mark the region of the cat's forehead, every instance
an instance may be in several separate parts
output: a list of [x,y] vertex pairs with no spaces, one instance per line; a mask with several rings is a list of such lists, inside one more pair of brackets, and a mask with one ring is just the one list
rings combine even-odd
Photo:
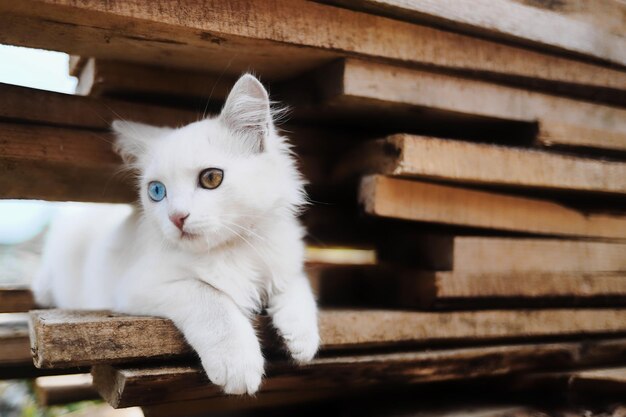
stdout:
[[149,170],[165,173],[169,171],[178,171],[186,169],[196,169],[210,163],[215,163],[230,157],[228,132],[215,120],[204,120],[173,130],[154,144],[151,154]]

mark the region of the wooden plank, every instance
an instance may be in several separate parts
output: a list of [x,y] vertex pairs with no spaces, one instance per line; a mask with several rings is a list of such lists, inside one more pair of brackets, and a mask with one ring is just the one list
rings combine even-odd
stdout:
[[553,307],[595,305],[624,305],[626,301],[626,273],[537,273],[531,272],[513,273],[509,272],[497,273],[442,271],[423,271],[381,265],[377,266],[331,266],[313,269],[309,274],[320,305],[330,307],[351,306],[401,308],[451,309],[475,307],[483,308],[548,306]]
[[529,149],[508,147],[403,134],[396,135],[366,143],[354,150],[337,168],[339,177],[344,177],[357,174],[382,174],[401,177],[414,177],[475,184],[484,184],[551,189],[601,192],[622,194],[626,193],[626,163],[570,156]]
[[[626,66],[626,41],[624,30],[619,34],[613,33],[604,26],[580,21],[559,13],[528,6],[512,0],[422,0],[416,1],[398,0],[322,0],[322,2],[335,4],[348,8],[417,23],[431,24],[451,30],[482,36],[497,40],[509,41],[549,51],[556,51],[601,59]],[[622,8],[621,13],[626,15],[626,9]]]
[[569,397],[576,397],[579,399],[588,399],[591,397],[606,397],[624,395],[626,392],[626,368],[622,367],[612,367],[610,368],[595,368],[565,372],[548,372],[532,373],[524,375],[520,375],[515,378],[512,384],[515,390],[520,391],[560,393],[567,393]]
[[183,415],[187,417],[204,417],[209,413],[250,412],[275,411],[275,409],[288,406],[293,407],[306,407],[309,403],[313,405],[326,399],[336,397],[336,392],[317,390],[313,391],[289,393],[277,392],[269,392],[261,396],[225,396],[206,399],[190,400],[169,402],[155,405],[141,406],[144,417],[169,417],[179,415]]
[[542,239],[485,238],[477,237],[455,237],[452,259],[452,269],[456,271],[495,272],[503,272],[544,271],[561,272],[626,271],[626,244],[597,242]]
[[111,149],[113,138],[111,133],[22,124],[0,123],[0,197],[5,198],[18,198],[41,199],[61,201],[74,200],[100,202],[128,202],[136,200],[136,191],[120,171],[121,160]]
[[573,124],[564,123],[552,121],[545,121],[539,120],[536,141],[538,145],[549,147],[554,146],[569,147],[598,148],[624,150],[626,140],[626,136],[621,132],[611,131]]
[[[598,97],[604,93],[615,95],[626,86],[626,73],[597,65],[539,53],[521,48],[394,20],[305,1],[277,0],[268,1],[238,0],[225,4],[219,0],[182,5],[165,1],[153,2],[113,3],[101,0],[80,1],[70,0],[47,0],[14,2],[6,0],[0,3],[0,25],[5,29],[0,36],[0,43],[59,50],[75,54],[113,60],[129,60],[160,65],[167,59],[169,66],[235,74],[251,69],[267,80],[285,79],[347,55],[351,55],[438,67],[505,78],[513,82],[533,84],[567,85],[568,91],[579,91],[590,97]],[[369,28],[365,37],[363,27]]]
[[0,366],[4,366],[28,364],[32,364],[28,334],[28,323],[27,315],[23,313],[13,313],[9,314],[0,314]]
[[[410,384],[501,375],[536,369],[560,369],[590,363],[615,362],[621,358],[617,355],[624,352],[624,342],[608,342],[612,345],[603,353],[602,341],[591,342],[515,345],[368,355],[318,358],[309,364],[299,366],[283,363],[271,363],[267,370],[267,377],[260,390],[258,398],[270,393],[289,393],[316,391],[333,391],[342,395],[368,387],[383,386],[390,387]],[[102,396],[114,407],[121,407],[224,397],[219,388],[209,383],[201,369],[195,367],[175,366],[133,368],[105,365],[93,367],[94,384]],[[596,345],[595,355],[584,350],[585,345],[589,346]],[[615,348],[615,344],[622,344],[620,348]]]
[[68,62],[68,71],[71,76],[78,77],[87,61],[88,58],[83,57],[76,55],[69,55]]
[[[585,146],[611,149],[626,150],[626,110],[621,108],[589,103],[504,85],[494,84],[479,80],[409,68],[352,59],[347,59],[322,69],[312,76],[312,84],[326,106],[326,117],[334,118],[362,117],[363,111],[377,120],[384,117],[404,123],[403,127],[420,128],[420,124],[429,119],[443,123],[450,120],[467,123],[468,119],[507,120],[528,123],[539,122],[542,127],[540,141],[546,141],[547,131],[551,141],[562,145]],[[309,112],[320,111],[319,105],[310,107]],[[606,132],[610,135],[606,141],[598,132]],[[302,99],[301,111],[305,112],[306,99]],[[549,127],[554,123],[558,125],[554,128]],[[406,120],[414,120],[412,125]],[[582,128],[575,132],[574,127]]]
[[28,287],[22,286],[12,286],[2,285],[0,288],[0,313],[26,312],[27,311],[35,308],[35,304],[32,293]]
[[395,232],[378,244],[378,254],[383,261],[398,262],[429,270],[453,270],[458,272],[499,273],[549,272],[553,273],[562,272],[611,272],[626,271],[626,244],[601,242],[555,239],[513,238],[439,235],[418,233],[414,231]]
[[378,176],[367,176],[361,182],[359,198],[367,214],[381,217],[498,230],[515,231],[540,234],[625,239],[626,235],[626,215],[589,214],[549,201],[460,188],[449,186]]
[[596,0],[591,3],[586,0],[562,0],[557,2],[542,0],[515,0],[516,2],[540,9],[555,12],[573,19],[589,23],[593,25],[602,25],[611,32],[619,35],[623,35],[625,30],[626,18],[623,2],[612,0]]
[[111,121],[120,119],[146,123],[161,126],[177,126],[198,120],[199,113],[171,108],[147,105],[114,100],[90,98],[23,87],[0,83],[0,121],[16,121],[59,126],[83,128],[101,130],[110,130]]
[[39,377],[35,379],[34,384],[35,395],[39,405],[46,406],[65,404],[81,401],[98,399],[100,398],[94,387],[91,374],[76,374],[72,375],[64,375]]
[[230,76],[213,75],[208,73],[145,65],[119,61],[98,60],[91,58],[86,61],[79,75],[76,90],[77,94],[98,97],[136,97],[157,99],[170,98],[192,98],[205,100],[209,97],[216,102],[223,102],[236,80]]
[[[626,333],[626,309],[554,309],[550,310],[504,310],[465,312],[420,312],[373,310],[321,310],[319,317],[320,333],[324,350],[370,347],[374,346],[442,343],[463,341],[476,343],[480,341],[536,337]],[[60,310],[42,310],[31,312],[31,347],[36,367],[64,367],[103,363],[126,362],[139,359],[164,358],[190,355],[191,351],[178,331],[169,320],[150,317],[134,317],[106,312],[76,312]],[[261,326],[269,337],[269,324],[262,321]],[[157,345],[151,340],[160,340]]]

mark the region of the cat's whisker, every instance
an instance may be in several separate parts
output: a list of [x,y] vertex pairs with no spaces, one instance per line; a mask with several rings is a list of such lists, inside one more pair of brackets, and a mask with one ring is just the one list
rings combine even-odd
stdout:
[[223,222],[226,222],[231,225],[234,226],[238,227],[244,231],[260,239],[265,242],[270,246],[273,244],[264,237],[255,232],[254,231],[239,224],[222,219]]
[[256,247],[253,245],[244,237],[236,231],[230,228],[227,225],[223,224],[221,225],[224,227],[240,238],[254,250],[255,252],[259,257],[259,258],[268,269],[273,280],[274,278],[275,280],[275,275],[272,268],[271,267]]

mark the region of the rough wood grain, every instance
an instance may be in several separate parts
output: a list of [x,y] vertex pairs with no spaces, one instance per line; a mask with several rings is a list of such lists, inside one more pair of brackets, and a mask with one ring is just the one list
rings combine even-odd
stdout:
[[383,174],[392,176],[434,179],[461,183],[484,184],[551,189],[604,192],[622,194],[626,193],[626,163],[577,157],[528,149],[501,146],[402,134],[398,134],[385,138],[366,143],[356,149],[337,165],[338,177],[344,177],[357,174]]
[[76,374],[72,375],[64,375],[39,377],[35,379],[34,384],[35,395],[39,405],[46,406],[65,404],[81,401],[98,399],[100,398],[94,387],[91,374]]
[[136,192],[128,179],[128,175],[121,172],[121,160],[112,150],[113,137],[111,133],[23,124],[0,123],[0,195],[4,198],[22,198],[64,201],[70,200],[104,202],[129,202],[135,200]]
[[209,97],[216,102],[223,102],[235,81],[229,76],[214,75],[202,72],[186,71],[164,67],[158,67],[119,61],[110,61],[91,58],[86,61],[80,73],[76,90],[77,94],[97,97],[108,96],[113,97],[154,98],[188,98],[205,99]]
[[[225,3],[216,0],[199,2],[143,1],[123,2],[59,0],[26,1],[16,2],[6,0],[0,4],[1,43],[60,50],[75,54],[106,59],[125,59],[158,65],[167,59],[169,66],[235,74],[252,69],[265,78],[274,80],[296,75],[346,55],[351,55],[433,66],[474,73],[493,75],[516,82],[567,84],[569,91],[586,90],[585,94],[596,97],[604,91],[615,94],[626,86],[626,74],[612,69],[440,30],[305,1],[277,0],[268,1],[240,0]],[[369,28],[365,36],[362,28]]]
[[361,182],[359,197],[366,213],[375,216],[425,222],[551,235],[579,236],[626,239],[626,215],[587,214],[550,201],[508,195],[491,192],[471,190],[443,185],[378,176],[367,176]]
[[32,293],[28,287],[22,286],[12,286],[2,285],[0,288],[0,313],[25,312],[35,308],[35,304]]
[[[509,311],[503,310],[468,312],[447,312],[443,313],[376,310],[322,310],[319,317],[319,323],[323,350],[341,349],[391,345],[425,344],[466,341],[476,342],[480,341],[554,336],[626,333],[626,309],[555,309],[551,310],[529,310]],[[191,355],[191,351],[178,331],[171,322],[165,319],[148,317],[133,317],[105,312],[76,312],[60,310],[31,311],[30,326],[31,349],[37,367],[62,367],[121,362]],[[261,329],[269,330],[268,324],[261,320]],[[152,340],[160,340],[157,345]]]
[[83,128],[98,130],[109,130],[112,121],[119,119],[128,120],[162,126],[178,126],[198,120],[200,113],[171,108],[132,103],[116,100],[90,98],[23,87],[0,83],[0,120],[7,121],[16,121],[59,126]]
[[[531,123],[539,122],[543,130],[539,137],[544,142],[548,136],[552,142],[563,145],[582,146],[626,150],[626,110],[621,108],[589,103],[513,87],[485,82],[479,80],[409,68],[352,59],[346,59],[319,70],[313,78],[315,87],[323,97],[328,117],[345,118],[367,111],[375,117],[389,116],[408,120],[412,117],[421,122],[420,113],[434,119],[453,119],[463,123],[463,118],[503,120]],[[605,141],[599,132],[605,132],[610,135]],[[558,126],[551,129],[553,123]]]
[[[560,13],[528,6],[511,0],[417,0],[322,0],[322,2],[340,5],[349,8],[412,22],[430,24],[456,31],[483,36],[498,40],[510,41],[550,51],[557,51],[602,59],[622,65],[626,65],[626,41],[624,30],[619,35],[607,29],[605,25],[589,23],[572,18]],[[621,13],[626,14],[623,7]]]
[[28,364],[32,363],[29,344],[28,333],[28,323],[27,315],[22,313],[14,313],[10,314],[4,314],[0,315],[0,366],[23,364]]
[[[306,365],[298,366],[282,363],[273,363],[268,366],[266,379],[257,397],[261,398],[267,394],[280,392],[285,394],[315,391],[334,391],[339,394],[346,394],[346,390],[357,390],[374,386],[393,386],[419,383],[500,375],[536,369],[560,369],[592,363],[615,362],[626,349],[622,341],[610,341],[604,346],[605,341],[518,345],[368,355],[319,358]],[[101,365],[93,368],[94,384],[102,396],[114,407],[121,407],[213,398],[218,399],[224,396],[217,387],[210,384],[203,372],[195,367],[175,366],[135,368]],[[596,349],[591,354],[585,349],[595,345]]]
[[335,266],[315,269],[310,272],[309,278],[314,284],[319,304],[329,307],[356,306],[370,307],[440,309],[517,307],[548,306],[552,307],[572,305],[580,306],[599,305],[626,305],[626,273],[539,273],[531,272],[513,273],[509,272],[495,273],[441,271],[424,271],[388,266],[363,266]]
[[268,392],[261,396],[224,396],[205,399],[177,401],[144,406],[141,409],[145,417],[171,417],[183,413],[187,417],[205,417],[207,413],[254,412],[259,413],[266,411],[271,414],[275,409],[289,406],[306,407],[308,403],[312,405],[326,399],[336,397],[336,392],[318,390],[314,391],[286,393],[280,392]]
[[548,147],[555,146],[570,147],[593,148],[602,148],[609,149],[624,150],[626,141],[626,136],[620,132],[603,130],[581,125],[563,123],[552,121],[545,121],[539,120],[536,138],[537,144]]
[[498,273],[547,272],[626,272],[626,244],[577,240],[464,236],[458,236],[427,234],[406,231],[402,233],[397,232],[391,237],[380,242],[378,252],[383,261],[399,262],[430,270],[453,270],[459,272]]
[[594,396],[601,396],[606,397],[624,395],[626,392],[626,368],[622,367],[612,367],[610,368],[593,368],[568,372],[548,372],[532,373],[524,375],[520,375],[514,378],[513,386],[517,391],[544,392],[555,393],[553,392],[567,393],[569,397],[587,399]]

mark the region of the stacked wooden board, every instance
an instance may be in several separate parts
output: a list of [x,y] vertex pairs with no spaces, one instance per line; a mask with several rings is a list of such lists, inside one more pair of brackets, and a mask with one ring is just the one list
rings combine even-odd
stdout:
[[[327,1],[247,0],[191,2],[124,2],[56,0],[0,1],[0,42],[72,53],[70,72],[79,78],[77,95],[71,96],[0,84],[0,197],[105,202],[132,202],[136,194],[128,180],[116,174],[121,160],[111,151],[110,122],[120,118],[176,127],[219,108],[233,82],[242,71],[253,71],[268,85],[272,97],[292,107],[289,123],[283,126],[294,143],[313,201],[322,201],[303,217],[311,243],[333,249],[343,261],[309,260],[309,276],[320,302],[321,357],[301,368],[285,361],[264,315],[257,319],[272,358],[265,384],[254,401],[226,397],[206,379],[178,331],[165,319],[121,316],[107,312],[32,311],[30,318],[30,345],[36,366],[57,371],[91,366],[96,390],[114,407],[143,406],[147,415],[200,414],[211,411],[316,401],[371,389],[516,374],[528,384],[550,384],[574,391],[595,374],[618,381],[623,369],[582,373],[576,369],[624,365],[626,350],[626,205],[626,6],[615,0],[601,0],[594,8],[573,0],[547,6],[526,0],[460,1],[331,0]],[[22,311],[31,306],[13,290],[14,306],[3,311]],[[345,244],[369,255],[346,261]]]

